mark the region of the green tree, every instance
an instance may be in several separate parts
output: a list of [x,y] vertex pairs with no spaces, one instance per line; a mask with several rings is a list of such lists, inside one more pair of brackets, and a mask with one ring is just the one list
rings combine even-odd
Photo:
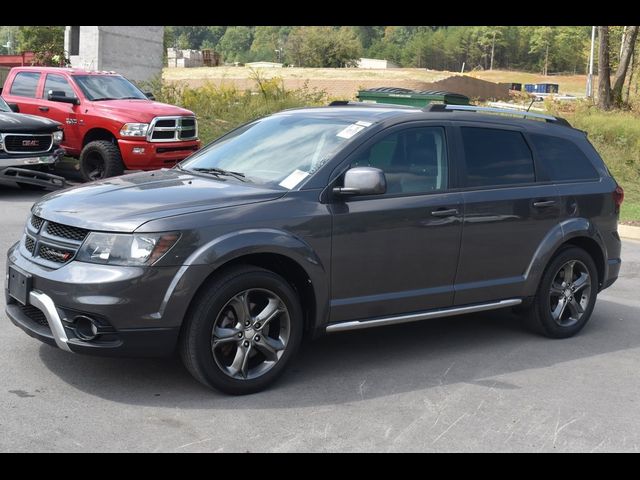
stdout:
[[51,65],[56,66],[69,64],[64,49],[64,26],[19,26],[17,34],[18,51],[31,51],[35,53],[36,59],[36,63],[43,65]]
[[540,59],[540,63],[542,67],[541,71],[543,75],[548,75],[548,71],[550,63],[550,53],[555,39],[556,31],[554,27],[546,26],[541,26],[534,29],[531,36],[529,53],[537,55]]
[[229,26],[218,43],[219,48],[225,59],[225,61],[236,62],[245,62],[249,57],[249,50],[251,46],[253,34],[251,28],[246,26]]
[[253,55],[254,60],[259,61],[279,61],[281,56],[278,54],[277,50],[283,47],[284,41],[281,31],[281,27],[277,26],[256,26],[254,32],[253,41],[251,45],[250,50]]
[[337,28],[325,26],[315,26],[311,27],[296,27],[289,35],[286,46],[287,57],[290,62],[298,66],[315,67],[341,67],[353,65],[360,56],[362,51],[362,46],[355,32],[350,27],[343,27]]
[[555,39],[552,58],[555,70],[562,72],[585,73],[588,59],[590,32],[590,27],[582,27],[566,26],[566,27],[556,27],[557,33]]
[[165,37],[164,39],[165,47],[175,47],[183,49],[215,48],[221,37],[225,34],[226,27],[222,26],[167,26],[165,29]]

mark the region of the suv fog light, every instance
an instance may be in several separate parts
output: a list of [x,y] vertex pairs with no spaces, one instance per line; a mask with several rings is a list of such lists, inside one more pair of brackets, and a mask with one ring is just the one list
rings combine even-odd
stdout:
[[83,315],[79,315],[74,318],[73,322],[75,330],[76,336],[80,339],[84,341],[91,341],[98,337],[98,328],[94,320],[87,316]]
[[134,147],[132,150],[133,153],[136,154],[141,154],[145,153],[145,148],[141,147]]

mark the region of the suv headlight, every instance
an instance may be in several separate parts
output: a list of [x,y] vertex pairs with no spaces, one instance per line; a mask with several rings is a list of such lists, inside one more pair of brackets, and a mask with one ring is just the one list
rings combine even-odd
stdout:
[[64,134],[62,130],[58,130],[58,131],[53,132],[52,139],[53,139],[53,143],[54,145],[58,145],[62,142]]
[[149,125],[150,124],[144,123],[127,123],[121,128],[120,133],[122,136],[137,137],[146,137]]
[[165,255],[174,246],[180,235],[176,232],[151,234],[116,234],[92,232],[84,242],[77,255],[77,260],[92,263],[127,266],[139,266],[152,265]]

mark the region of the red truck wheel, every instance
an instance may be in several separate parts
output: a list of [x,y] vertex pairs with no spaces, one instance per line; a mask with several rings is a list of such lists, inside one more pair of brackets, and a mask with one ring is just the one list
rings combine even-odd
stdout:
[[80,173],[85,181],[94,181],[123,174],[124,170],[121,154],[117,146],[111,142],[106,140],[98,140],[89,143],[84,147],[80,156]]

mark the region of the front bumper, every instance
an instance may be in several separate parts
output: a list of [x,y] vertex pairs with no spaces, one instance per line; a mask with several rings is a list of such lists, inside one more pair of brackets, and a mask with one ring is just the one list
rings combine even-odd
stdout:
[[[118,139],[118,143],[124,163],[127,169],[132,170],[149,170],[172,167],[177,163],[201,148],[201,140],[171,142],[162,142],[154,143],[137,140]],[[138,149],[145,149],[142,152]]]
[[20,168],[40,166],[47,165],[51,166],[58,162],[64,156],[64,150],[60,148],[48,154],[36,155],[14,155],[0,154],[0,169],[8,167],[13,167]]
[[[182,321],[194,292],[194,282],[200,282],[208,275],[202,267],[119,267],[78,262],[71,262],[58,269],[52,270],[36,264],[23,257],[16,243],[8,252],[7,265],[7,277],[11,266],[31,275],[31,288],[27,306],[22,305],[5,290],[6,312],[12,322],[33,337],[67,351],[108,356],[164,356],[172,354],[175,349]],[[76,332],[74,320],[79,315],[85,315],[95,320],[100,326],[100,336],[90,341],[83,340]]]
[[58,149],[49,154],[37,156],[32,156],[28,155],[22,156],[13,155],[9,156],[0,156],[0,179],[7,181],[36,185],[51,189],[56,189],[68,187],[66,180],[62,177],[40,170],[41,167],[52,167],[63,157],[65,153],[63,149]]

